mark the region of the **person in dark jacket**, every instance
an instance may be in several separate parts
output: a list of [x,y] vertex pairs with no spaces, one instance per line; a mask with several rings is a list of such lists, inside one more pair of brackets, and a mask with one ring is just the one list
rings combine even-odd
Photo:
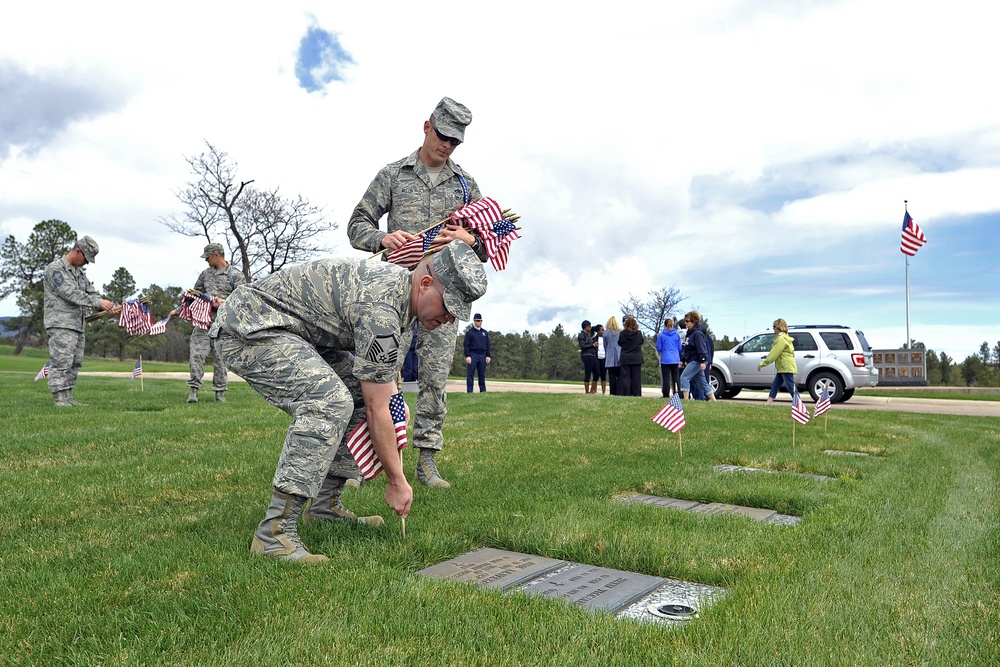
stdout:
[[701,316],[698,311],[691,311],[685,315],[684,320],[687,326],[686,343],[683,350],[685,357],[682,361],[685,365],[681,374],[680,387],[683,399],[689,398],[691,383],[693,382],[702,389],[708,400],[712,401],[716,400],[713,392],[705,377],[704,371],[708,368],[709,358],[709,342],[707,334],[700,328]]
[[597,351],[598,345],[591,332],[591,322],[588,320],[584,320],[581,325],[581,331],[578,335],[578,344],[580,348],[581,355],[581,359],[584,369],[584,381],[585,393],[589,394],[596,393],[597,376],[598,372]]
[[621,349],[620,365],[621,395],[628,396],[641,396],[642,389],[641,374],[643,359],[642,346],[645,338],[639,330],[638,324],[634,317],[628,315],[623,322],[623,329],[617,342]]
[[487,392],[485,381],[486,369],[491,360],[491,351],[489,334],[482,326],[482,314],[475,313],[473,323],[473,327],[466,331],[464,341],[464,354],[467,367],[467,393],[473,393],[474,379],[476,373],[478,373],[478,381],[480,392]]

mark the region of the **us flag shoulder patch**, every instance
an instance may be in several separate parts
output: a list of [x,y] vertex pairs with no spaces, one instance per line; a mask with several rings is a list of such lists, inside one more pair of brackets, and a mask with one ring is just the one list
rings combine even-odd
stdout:
[[398,339],[396,335],[386,335],[384,336],[376,336],[368,350],[366,357],[371,362],[382,364],[391,364],[396,362],[398,357]]

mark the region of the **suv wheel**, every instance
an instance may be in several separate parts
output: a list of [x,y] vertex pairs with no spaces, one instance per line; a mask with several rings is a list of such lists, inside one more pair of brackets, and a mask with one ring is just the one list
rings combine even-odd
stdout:
[[821,393],[825,386],[830,396],[831,403],[838,403],[845,400],[844,393],[844,384],[842,379],[835,374],[827,372],[820,372],[813,376],[809,383],[809,392],[814,402],[818,401]]
[[710,371],[709,378],[709,384],[716,398],[721,398],[725,397],[726,387],[726,383],[720,371],[719,371],[714,368]]

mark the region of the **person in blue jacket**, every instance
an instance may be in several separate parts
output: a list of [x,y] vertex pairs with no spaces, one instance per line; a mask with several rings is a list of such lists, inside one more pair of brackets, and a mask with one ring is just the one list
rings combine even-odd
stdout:
[[672,318],[667,318],[664,323],[664,327],[658,335],[655,347],[659,355],[661,370],[661,392],[663,398],[669,398],[679,390],[680,364],[680,355],[682,343],[679,333],[674,328],[674,322]]
[[490,338],[488,332],[482,328],[482,317],[480,313],[475,313],[473,320],[473,327],[466,332],[464,340],[464,353],[467,366],[467,393],[473,393],[473,384],[474,376],[477,372],[480,393],[487,391],[485,382],[486,368],[491,360]]

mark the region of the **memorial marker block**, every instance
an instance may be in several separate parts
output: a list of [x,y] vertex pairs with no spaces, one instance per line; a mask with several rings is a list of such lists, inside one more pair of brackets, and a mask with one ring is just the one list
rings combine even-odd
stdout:
[[719,503],[709,503],[711,504],[700,505],[691,509],[692,512],[707,514],[735,514],[763,521],[771,519],[777,512],[770,509],[755,508]]
[[613,614],[622,610],[664,584],[668,581],[659,577],[588,565],[574,564],[544,577],[529,582],[522,587],[523,592],[566,600],[591,611],[605,611]]
[[815,474],[777,471],[725,464],[715,466],[714,469],[723,472],[731,473],[734,472],[745,472],[762,473],[791,475],[810,478],[822,481],[828,481],[836,479],[828,476]]
[[485,548],[421,570],[419,573],[435,579],[472,583],[482,587],[503,590],[517,586],[546,574],[566,565],[565,561],[538,556],[490,548]]
[[837,450],[824,450],[823,453],[830,455],[843,455],[860,456],[867,457],[872,455],[862,452],[849,451]]
[[687,510],[694,508],[700,504],[696,501],[678,499],[661,497],[644,494],[635,494],[621,500],[627,504],[643,504]]

